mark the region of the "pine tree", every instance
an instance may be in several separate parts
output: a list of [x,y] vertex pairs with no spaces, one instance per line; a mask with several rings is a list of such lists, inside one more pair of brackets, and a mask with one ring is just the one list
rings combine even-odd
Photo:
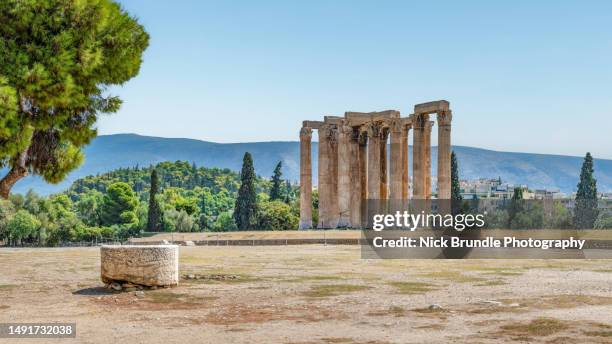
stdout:
[[595,220],[596,220],[598,215],[597,202],[597,193],[596,180],[593,175],[594,171],[592,155],[588,152],[587,152],[581,169],[580,178],[577,188],[576,201],[574,215],[574,224],[576,228],[585,229],[593,228]]
[[279,161],[274,170],[273,175],[271,179],[272,182],[272,186],[270,192],[270,200],[272,201],[276,200],[280,200],[282,197],[281,193],[282,179],[281,180],[282,172],[281,170],[282,166],[282,162]]
[[238,229],[241,230],[251,229],[256,223],[257,207],[256,200],[255,175],[251,153],[246,152],[243,159],[243,163],[241,173],[241,185],[238,191],[238,195],[235,204],[234,215],[234,219]]
[[158,232],[163,230],[163,212],[157,198],[158,192],[158,178],[156,169],[152,169],[151,176],[151,182],[150,189],[149,202],[148,217],[147,230],[151,232]]
[[120,98],[108,94],[107,90],[115,85],[122,85],[138,74],[142,60],[142,54],[148,45],[149,37],[137,20],[124,10],[122,5],[113,0],[98,0],[88,1],[66,0],[0,1],[0,90],[0,164],[3,168],[0,180],[0,198],[7,199],[14,184],[31,173],[50,183],[58,183],[83,162],[83,148],[97,135],[96,122],[100,115],[118,112],[122,102]]
[[461,192],[460,187],[458,167],[458,163],[456,157],[456,155],[453,150],[451,154],[451,199],[454,200],[462,200]]

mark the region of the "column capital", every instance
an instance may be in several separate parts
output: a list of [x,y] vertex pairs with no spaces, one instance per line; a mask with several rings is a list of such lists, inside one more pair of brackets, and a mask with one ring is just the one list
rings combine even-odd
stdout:
[[406,129],[405,128],[406,125],[405,124],[402,120],[398,118],[399,119],[393,119],[390,121],[389,122],[389,127],[391,131],[392,132],[397,133],[401,132]]
[[300,138],[303,139],[311,139],[312,135],[312,128],[308,127],[302,127],[300,131]]
[[345,123],[338,127],[339,134],[340,133],[346,135],[352,135],[354,131],[353,128]]
[[365,126],[366,132],[367,130],[368,137],[375,138],[379,138],[382,136],[383,132],[383,127],[382,123],[378,122],[371,122],[366,125]]
[[439,125],[450,125],[452,120],[452,112],[451,110],[448,110],[444,111],[438,112],[437,116],[437,120]]
[[429,120],[429,115],[427,114],[414,114],[410,117],[412,117],[412,127],[416,130],[421,130],[425,128],[426,124]]
[[338,129],[337,125],[333,124],[325,124],[320,127],[319,132],[319,136],[324,138],[328,140],[332,143],[336,143],[338,134]]

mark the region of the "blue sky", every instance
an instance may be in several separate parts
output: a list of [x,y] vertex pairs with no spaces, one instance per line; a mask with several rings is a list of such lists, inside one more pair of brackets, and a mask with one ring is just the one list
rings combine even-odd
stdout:
[[101,118],[98,125],[100,135],[129,132],[166,137],[185,137],[220,142],[297,140],[302,119],[321,119],[323,115],[340,115],[347,111],[369,111],[396,109],[407,115],[415,103],[440,99],[450,100],[453,111],[453,144],[500,150],[577,155],[590,151],[598,158],[612,158],[612,1],[203,1],[169,1],[121,0],[124,7],[144,24],[151,36],[151,44],[145,55],[140,75],[123,86],[111,89],[126,101],[119,113]]

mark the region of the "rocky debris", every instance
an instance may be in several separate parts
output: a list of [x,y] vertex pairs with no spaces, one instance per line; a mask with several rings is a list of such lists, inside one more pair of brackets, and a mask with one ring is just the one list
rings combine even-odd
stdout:
[[[128,292],[133,292],[137,295],[144,295],[143,290],[155,290],[159,287],[155,286],[147,286],[126,282],[114,281],[109,283],[105,283],[105,288],[110,290]],[[164,288],[166,287],[161,287]]]
[[184,245],[187,246],[195,246],[195,243],[192,241],[185,241]]
[[240,275],[224,274],[211,274],[207,275],[193,274],[186,274],[188,275],[183,275],[183,279],[190,280],[204,280],[219,281],[236,280],[240,279]]
[[136,291],[135,290],[134,295],[137,297],[141,298],[145,296],[144,292],[142,291]]
[[492,300],[483,300],[485,301],[480,301],[479,303],[484,305],[499,306],[503,306],[503,303],[498,301]]
[[438,304],[432,304],[427,308],[430,310],[442,310],[443,308]]

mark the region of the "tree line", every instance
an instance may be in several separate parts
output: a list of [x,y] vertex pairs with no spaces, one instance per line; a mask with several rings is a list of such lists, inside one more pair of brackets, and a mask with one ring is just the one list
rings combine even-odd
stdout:
[[[13,194],[5,201],[0,201],[0,239],[11,245],[43,245],[52,246],[74,241],[121,240],[147,232],[175,232],[250,230],[275,230],[296,229],[299,221],[299,187],[282,178],[282,165],[279,161],[271,178],[263,178],[255,175],[251,155],[246,153],[242,174],[226,169],[199,167],[184,161],[163,162],[153,166],[143,167],[121,168],[102,174],[77,179],[64,193],[43,197],[30,190],[25,195]],[[245,209],[249,209],[245,218],[242,214]]]

